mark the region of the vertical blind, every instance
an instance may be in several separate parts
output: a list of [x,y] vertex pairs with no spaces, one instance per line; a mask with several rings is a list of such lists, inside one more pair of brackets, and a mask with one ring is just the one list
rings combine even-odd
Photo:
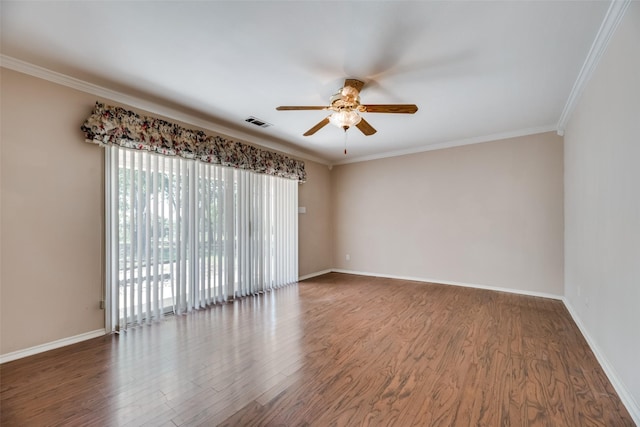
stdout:
[[108,329],[117,330],[159,318],[168,313],[179,314],[235,298],[265,291],[298,281],[297,204],[298,181],[190,160],[111,146],[106,148],[106,188],[107,291]]

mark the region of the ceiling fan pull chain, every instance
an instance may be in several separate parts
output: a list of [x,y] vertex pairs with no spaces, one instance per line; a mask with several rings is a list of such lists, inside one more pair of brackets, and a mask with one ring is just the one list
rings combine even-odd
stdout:
[[344,130],[344,154],[347,155],[347,131],[348,127],[345,127]]

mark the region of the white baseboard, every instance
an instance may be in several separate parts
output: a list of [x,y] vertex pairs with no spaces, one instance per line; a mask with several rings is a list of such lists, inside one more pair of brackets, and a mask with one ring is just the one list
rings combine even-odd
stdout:
[[627,389],[617,373],[602,351],[590,335],[588,331],[573,307],[566,297],[562,299],[565,306],[587,342],[617,393],[636,424],[640,427],[640,406],[638,403]]
[[431,279],[416,277],[391,275],[356,271],[340,269],[331,269],[332,272],[386,278],[404,280],[432,283],[473,288],[504,292],[552,299],[559,300],[563,300],[562,296],[553,294],[531,291],[508,288],[497,287],[493,286],[474,284],[457,282],[435,279]]
[[0,364],[15,360],[40,353],[73,344],[90,339],[102,336],[106,334],[105,329],[100,329],[65,338],[28,348],[0,355]]
[[316,277],[322,275],[327,274],[333,271],[334,270],[328,269],[326,270],[324,270],[317,272],[312,273],[302,276],[299,277],[298,281],[302,281],[311,278]]

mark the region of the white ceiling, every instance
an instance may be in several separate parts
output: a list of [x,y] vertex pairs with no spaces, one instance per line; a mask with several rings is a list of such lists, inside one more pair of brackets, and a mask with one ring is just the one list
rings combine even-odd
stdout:
[[[214,123],[253,142],[267,142],[325,159],[329,163],[340,163],[467,142],[481,141],[494,136],[532,133],[555,129],[570,94],[609,7],[610,1],[472,1],[468,2],[338,1],[208,1],[17,2],[2,0],[1,54],[107,88],[145,99]],[[324,111],[275,111],[278,105],[326,105],[348,76],[366,81],[361,96],[363,103],[416,103],[420,110],[414,115],[365,113],[366,120],[379,131],[367,138],[354,128],[348,131],[348,156],[343,155],[344,136],[339,128],[327,126],[309,138],[301,135],[328,114]],[[266,130],[243,122],[250,115],[274,124]]]

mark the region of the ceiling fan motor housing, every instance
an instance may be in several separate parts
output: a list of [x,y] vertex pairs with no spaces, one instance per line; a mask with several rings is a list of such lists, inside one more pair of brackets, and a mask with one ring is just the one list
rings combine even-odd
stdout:
[[330,109],[336,111],[340,111],[349,110],[347,111],[357,110],[360,106],[360,97],[356,95],[352,96],[345,97],[341,91],[331,97],[330,104]]

